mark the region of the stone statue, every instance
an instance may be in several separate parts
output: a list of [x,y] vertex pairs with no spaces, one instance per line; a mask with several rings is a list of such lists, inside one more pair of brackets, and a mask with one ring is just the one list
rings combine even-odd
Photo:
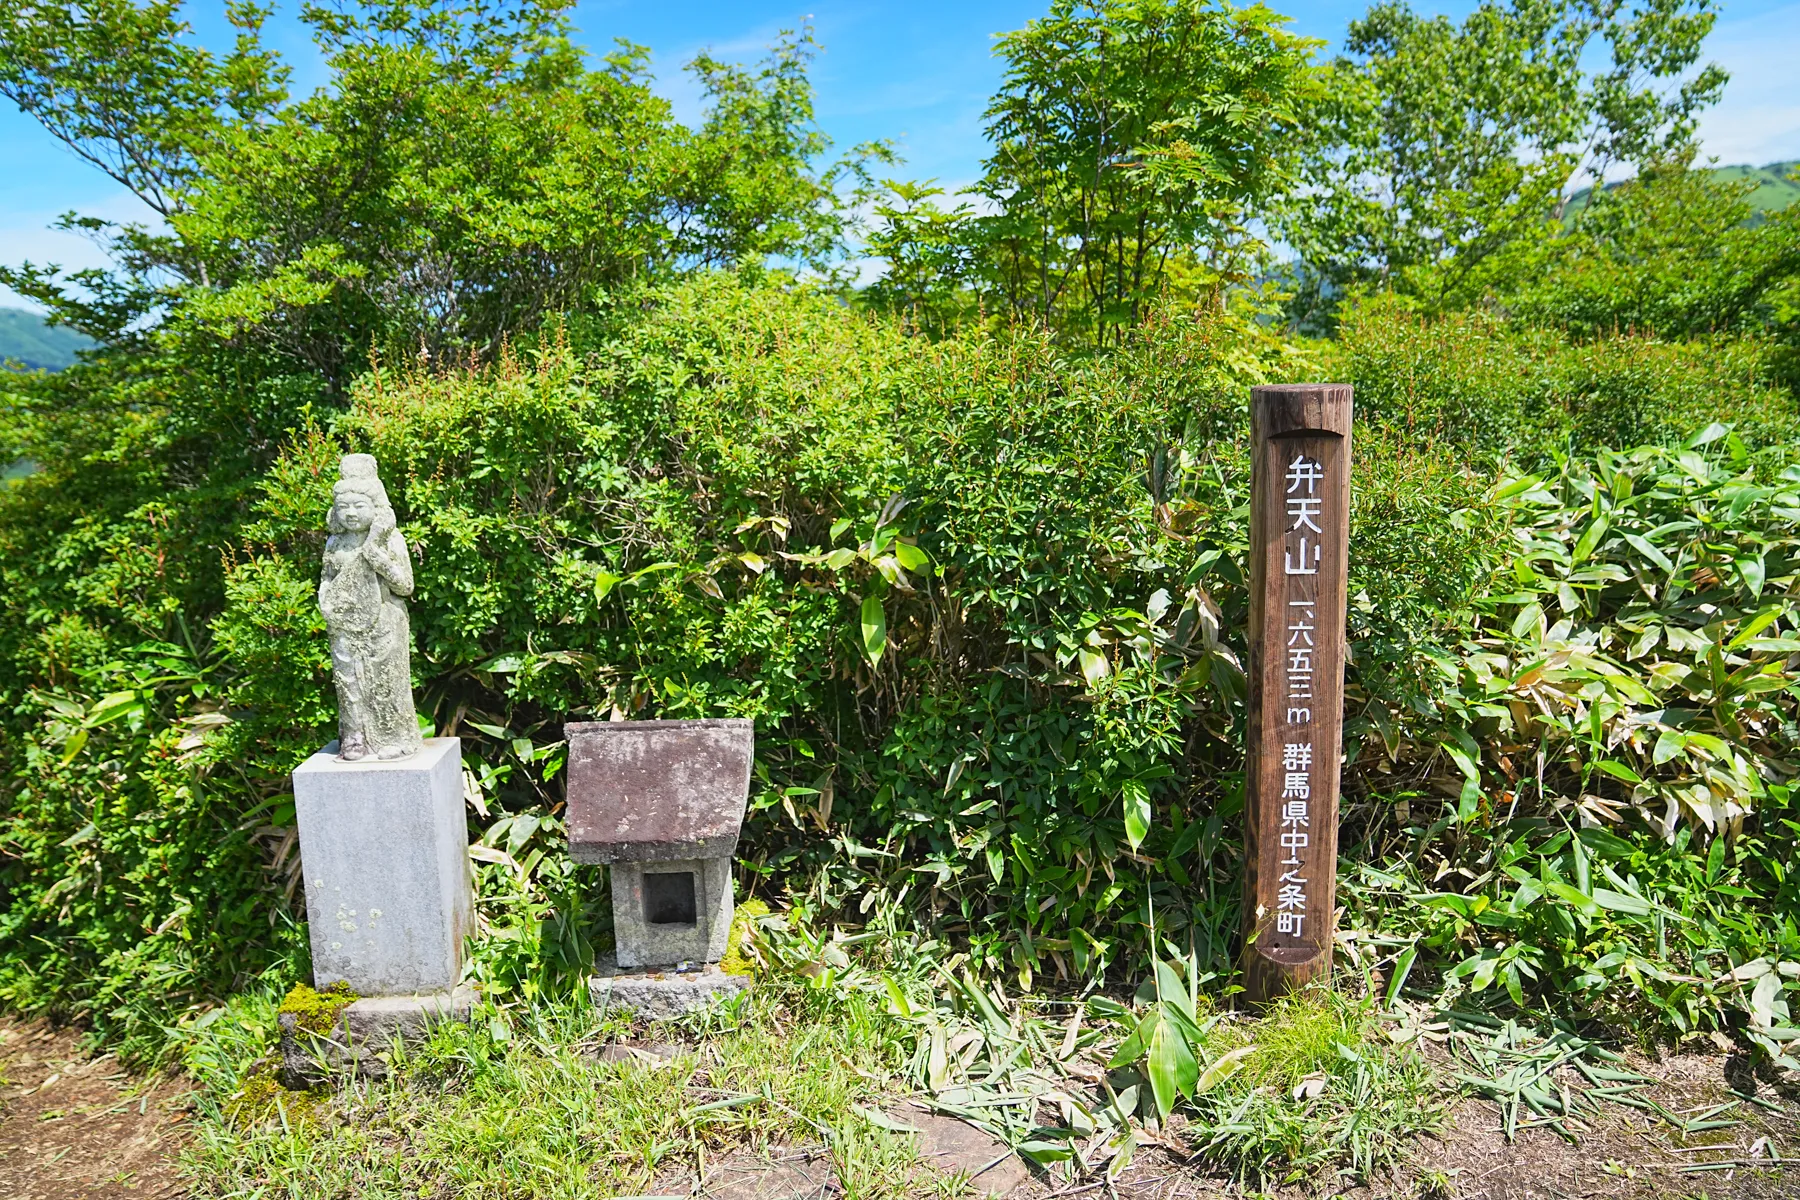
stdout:
[[423,744],[415,714],[410,680],[410,631],[405,599],[415,590],[409,555],[372,456],[352,453],[341,460],[341,479],[334,485],[318,602],[326,620],[339,705],[340,760],[401,760],[419,751]]

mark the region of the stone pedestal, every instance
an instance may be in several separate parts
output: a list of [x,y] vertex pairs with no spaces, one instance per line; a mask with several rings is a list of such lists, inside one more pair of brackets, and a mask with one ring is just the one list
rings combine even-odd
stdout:
[[695,964],[695,969],[680,971],[668,970],[634,971],[621,970],[612,959],[604,959],[596,965],[596,971],[589,984],[591,1001],[598,1010],[614,1007],[630,1009],[639,1016],[651,1019],[669,1019],[710,1005],[716,997],[735,994],[747,990],[751,981],[747,976],[725,973],[715,963]]
[[474,922],[460,758],[460,738],[432,738],[415,756],[396,762],[338,762],[335,742],[296,769],[293,779],[306,894],[315,988],[345,982],[361,997],[451,994],[461,982],[464,941]]
[[415,1041],[426,1036],[434,1025],[449,1021],[468,1021],[477,996],[472,988],[462,987],[452,992],[418,995],[373,997],[356,1000],[343,1009],[330,1029],[321,1031],[304,1028],[293,1014],[284,1013],[279,1017],[283,1083],[290,1088],[309,1087],[337,1075],[354,1074],[367,1078],[382,1078],[388,1073],[390,1053],[397,1042]]

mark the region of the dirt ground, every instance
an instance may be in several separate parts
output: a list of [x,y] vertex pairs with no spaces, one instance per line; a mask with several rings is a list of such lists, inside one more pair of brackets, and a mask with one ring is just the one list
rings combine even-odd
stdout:
[[[1773,1200],[1800,1197],[1800,1088],[1778,1085],[1772,1072],[1759,1077],[1745,1055],[1716,1053],[1681,1053],[1656,1059],[1633,1055],[1627,1066],[1659,1082],[1644,1094],[1678,1117],[1692,1119],[1732,1100],[1740,1102],[1724,1116],[1741,1124],[1684,1135],[1650,1113],[1612,1105],[1603,1106],[1604,1118],[1576,1129],[1581,1142],[1572,1145],[1547,1128],[1527,1131],[1508,1143],[1495,1104],[1466,1099],[1453,1110],[1441,1140],[1420,1146],[1414,1180],[1438,1184],[1438,1193],[1461,1200],[1646,1200],[1683,1197],[1693,1200]],[[1572,1069],[1564,1068],[1571,1086],[1579,1082]]]
[[187,1089],[172,1081],[133,1079],[109,1056],[90,1058],[80,1053],[74,1032],[0,1019],[0,1197],[11,1200],[166,1200],[186,1194],[172,1164],[186,1117]]
[[[1644,1094],[1678,1116],[1690,1118],[1747,1094],[1765,1103],[1740,1103],[1729,1116],[1743,1123],[1684,1136],[1650,1113],[1615,1105],[1604,1105],[1602,1119],[1575,1123],[1578,1145],[1545,1128],[1522,1130],[1512,1142],[1506,1139],[1498,1106],[1485,1100],[1464,1097],[1452,1106],[1440,1136],[1419,1141],[1408,1164],[1377,1183],[1338,1190],[1326,1179],[1269,1193],[1278,1200],[1339,1196],[1346,1200],[1800,1200],[1800,1087],[1776,1085],[1772,1077],[1759,1078],[1742,1055],[1689,1053],[1654,1059],[1632,1055],[1627,1066],[1659,1082]],[[1131,1200],[1178,1200],[1245,1195],[1226,1180],[1194,1169],[1170,1147],[1142,1155],[1118,1182],[1117,1196]],[[1010,1195],[1009,1200],[1043,1200],[1047,1197],[1106,1196],[1104,1189],[1082,1192],[1036,1182]],[[1567,1068],[1569,1085],[1580,1085],[1572,1069]]]
[[[1466,1097],[1453,1104],[1440,1136],[1421,1140],[1408,1163],[1384,1180],[1349,1188],[1321,1178],[1263,1193],[1236,1187],[1230,1179],[1191,1162],[1178,1127],[1169,1129],[1166,1144],[1143,1147],[1116,1183],[1069,1184],[1031,1175],[1016,1158],[990,1168],[972,1180],[975,1190],[1011,1200],[1221,1200],[1265,1196],[1270,1200],[1703,1200],[1800,1200],[1800,1088],[1782,1088],[1752,1072],[1743,1056],[1710,1053],[1630,1058],[1627,1066],[1660,1082],[1642,1094],[1680,1117],[1690,1118],[1747,1094],[1767,1104],[1741,1103],[1728,1116],[1743,1123],[1684,1136],[1649,1112],[1608,1104],[1598,1120],[1575,1123],[1579,1144],[1571,1144],[1549,1129],[1527,1129],[1508,1142],[1496,1104]],[[658,1200],[686,1196],[723,1200],[824,1200],[841,1196],[822,1146],[788,1148],[759,1158],[744,1151],[712,1166],[699,1178],[671,1172],[653,1190]],[[960,1123],[898,1107],[889,1113],[923,1130],[922,1161],[946,1172],[980,1172],[1000,1147]],[[1580,1086],[1569,1068],[1568,1085]]]
[[[1340,1190],[1324,1178],[1265,1194],[1276,1200],[1340,1196],[1347,1200],[1795,1200],[1800,1197],[1800,1090],[1754,1074],[1741,1056],[1709,1053],[1634,1060],[1631,1067],[1660,1081],[1649,1095],[1677,1116],[1702,1113],[1738,1095],[1753,1095],[1771,1107],[1746,1102],[1730,1115],[1744,1123],[1684,1137],[1649,1113],[1608,1105],[1603,1119],[1578,1128],[1581,1143],[1572,1146],[1548,1129],[1527,1130],[1508,1143],[1494,1104],[1471,1098],[1456,1103],[1440,1137],[1421,1141],[1408,1165],[1383,1182]],[[0,1020],[0,1200],[170,1200],[189,1195],[172,1165],[184,1137],[189,1092],[176,1080],[134,1080],[109,1056],[91,1059],[80,1054],[72,1031]],[[964,1125],[914,1110],[896,1109],[894,1115],[922,1129],[922,1160],[939,1170],[971,1172],[993,1163],[974,1185],[1015,1200],[1187,1200],[1246,1196],[1227,1179],[1188,1163],[1177,1127],[1163,1146],[1145,1146],[1116,1184],[1062,1185],[1026,1172],[1016,1158],[993,1164],[994,1146]],[[658,1180],[654,1194],[734,1200],[793,1200],[842,1196],[822,1147],[799,1147],[755,1157],[747,1151],[710,1164],[702,1177],[687,1178],[677,1171]]]

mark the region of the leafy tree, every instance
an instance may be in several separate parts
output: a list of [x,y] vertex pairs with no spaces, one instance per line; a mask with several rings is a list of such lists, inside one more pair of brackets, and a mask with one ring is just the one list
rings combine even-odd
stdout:
[[[1209,266],[1209,299],[1217,304],[1224,285],[1250,276],[1261,245],[1246,229],[1246,217],[1286,187],[1289,161],[1285,152],[1311,89],[1310,48],[1320,43],[1288,33],[1285,19],[1260,4],[1243,10],[1206,0],[1055,0],[1046,16],[1000,39],[998,49],[1008,70],[985,115],[993,152],[975,189],[991,213],[957,218],[912,206],[923,196],[896,195],[909,208],[885,212],[887,234],[877,248],[899,266],[888,291],[911,305],[922,295],[916,271],[958,235],[967,236],[967,250],[950,253],[999,314],[1051,328],[1073,344],[1116,345],[1165,290],[1172,264],[1199,261]],[[955,289],[954,275],[931,287]]]
[[222,59],[185,39],[191,30],[180,18],[179,0],[157,0],[141,6],[129,0],[97,0],[77,6],[6,0],[0,10],[0,91],[72,149],[167,218],[181,208],[181,195],[204,174],[201,161],[230,123],[253,124],[270,118],[286,100],[290,71],[260,44],[260,29],[272,9],[242,0],[227,4],[227,18],[240,33],[232,52]]
[[1698,111],[1718,97],[1727,77],[1715,64],[1695,69],[1718,7],[1710,0],[1486,0],[1459,26],[1388,0],[1351,25],[1346,54],[1332,63],[1320,103],[1309,122],[1303,184],[1283,207],[1281,230],[1328,290],[1366,282],[1414,295],[1433,308],[1468,302],[1515,263],[1508,252],[1553,232],[1563,196],[1574,180],[1675,157],[1690,145]]
[[1509,311],[1526,320],[1561,327],[1585,336],[1620,329],[1635,329],[1675,337],[1765,329],[1780,325],[1779,298],[1800,273],[1800,222],[1790,210],[1756,222],[1747,196],[1758,184],[1754,179],[1724,180],[1679,161],[1653,166],[1634,179],[1595,194],[1571,230],[1536,245],[1529,264],[1502,298]]
[[863,291],[863,299],[874,306],[894,313],[914,332],[940,338],[955,331],[977,306],[973,285],[976,267],[974,211],[966,201],[946,210],[935,198],[944,195],[944,189],[926,183],[886,180],[887,195],[874,206],[875,225],[865,246],[870,254],[887,262],[885,274]]
[[862,143],[821,173],[809,166],[828,152],[833,143],[814,123],[813,90],[805,71],[816,49],[809,30],[784,37],[754,72],[701,53],[690,65],[711,105],[702,129],[686,137],[672,177],[668,220],[673,232],[672,259],[684,267],[752,268],[780,255],[823,273],[840,257],[855,212],[874,195],[870,165],[895,161],[891,146],[884,142]]
[[504,338],[537,331],[547,316],[587,307],[616,285],[697,265],[759,265],[772,256],[823,265],[836,254],[848,209],[835,192],[842,170],[860,170],[860,157],[823,172],[812,164],[830,145],[812,123],[809,33],[785,36],[761,69],[746,70],[703,56],[692,65],[711,104],[701,129],[684,129],[647,85],[647,49],[622,43],[591,70],[571,38],[567,1],[378,0],[302,9],[331,74],[330,85],[298,100],[287,93],[288,68],[259,40],[266,9],[238,2],[228,12],[241,33],[231,54],[218,57],[193,45],[177,4],[116,1],[49,11],[27,0],[0,0],[0,89],[76,151],[132,190],[166,220],[166,231],[68,218],[111,242],[118,268],[68,276],[30,264],[0,270],[0,279],[115,348],[156,349],[212,376],[225,358],[239,390],[244,362],[259,380],[300,371],[339,395],[372,351],[493,356]]

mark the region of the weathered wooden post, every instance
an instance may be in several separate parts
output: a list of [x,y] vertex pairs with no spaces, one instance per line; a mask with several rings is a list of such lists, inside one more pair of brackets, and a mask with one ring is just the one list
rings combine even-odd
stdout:
[[1252,388],[1253,433],[1248,759],[1246,771],[1245,984],[1248,1001],[1259,1004],[1329,974],[1335,921],[1337,832],[1342,723],[1352,391],[1349,385],[1303,384]]

